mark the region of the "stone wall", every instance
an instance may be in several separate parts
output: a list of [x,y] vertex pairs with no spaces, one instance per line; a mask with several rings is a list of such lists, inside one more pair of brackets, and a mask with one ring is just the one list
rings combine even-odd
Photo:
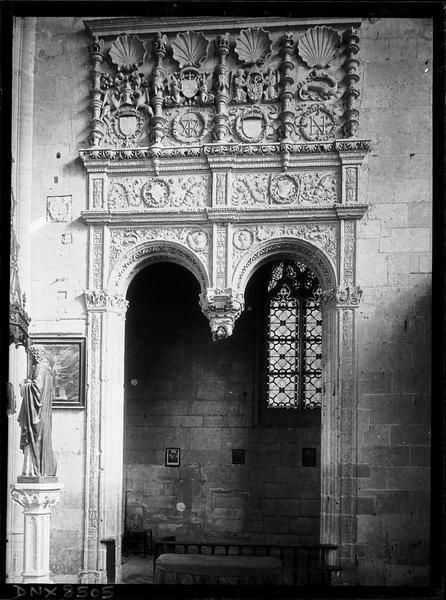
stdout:
[[[199,287],[193,276],[181,267],[162,262],[142,272],[129,287],[126,341],[126,410],[125,451],[127,503],[126,524],[128,529],[152,528],[154,537],[176,535],[177,539],[224,538],[234,535],[278,542],[318,543],[320,506],[320,411],[315,412],[311,420],[305,414],[294,427],[253,426],[256,400],[254,393],[255,311],[249,310],[239,319],[233,336],[226,341],[212,342],[208,324],[198,305]],[[165,447],[181,447],[181,464],[179,468],[165,466]],[[306,447],[316,448],[317,467],[302,467],[302,450]],[[245,465],[232,465],[232,449],[245,449]]]
[[430,413],[431,189],[431,138],[432,30],[430,21],[395,19],[362,24],[360,56],[363,60],[363,89],[360,103],[362,136],[372,138],[374,147],[367,160],[361,179],[363,200],[370,204],[369,211],[358,227],[358,266],[357,277],[363,292],[357,323],[359,397],[358,402],[358,540],[360,547],[359,577],[362,584],[384,583],[389,585],[427,583],[429,557]]
[[[426,583],[428,570],[429,516],[429,423],[430,289],[431,249],[430,110],[432,77],[431,22],[420,19],[381,19],[364,22],[360,30],[360,54],[362,74],[359,137],[371,137],[374,147],[360,173],[360,200],[371,204],[367,214],[358,224],[357,280],[364,293],[357,315],[358,403],[358,505],[357,538],[360,545],[359,582],[363,584]],[[264,533],[291,534],[290,498],[298,499],[299,490],[290,486],[289,477],[306,478],[309,468],[299,471],[300,446],[294,450],[281,429],[279,443],[276,431],[249,430],[250,410],[243,395],[245,378],[230,361],[216,362],[216,347],[209,341],[208,361],[202,363],[201,381],[212,381],[191,399],[190,388],[179,389],[175,407],[168,407],[165,388],[150,413],[141,411],[145,393],[136,385],[128,393],[127,488],[134,496],[127,499],[134,505],[150,496],[167,497],[168,506],[160,506],[158,513],[168,514],[172,524],[192,523],[195,516],[204,527],[222,517],[235,528],[256,533],[262,522]],[[27,293],[32,333],[86,334],[81,291],[87,287],[87,227],[80,219],[80,211],[86,208],[86,176],[77,151],[88,135],[90,77],[87,39],[81,19],[67,18],[38,18],[34,92],[33,213],[31,225],[33,287]],[[52,568],[56,579],[75,581],[82,567],[83,527],[83,482],[85,471],[85,412],[54,410],[54,446],[59,462],[58,476],[65,487],[61,503],[53,509]],[[130,428],[140,421],[143,413],[151,427],[170,429],[169,445],[184,447],[182,468],[163,468],[165,435],[143,436],[147,465],[147,479],[156,476],[146,490],[135,487],[136,457],[143,452],[142,446],[131,448],[139,436],[129,437]],[[67,221],[56,221],[47,215],[47,203],[50,196],[71,196],[71,213]],[[260,462],[254,468],[265,475],[255,493],[241,475],[255,456]],[[230,449],[235,445],[247,448],[247,465],[231,466]],[[204,494],[213,511],[193,516]],[[150,518],[140,510],[137,523],[150,524]],[[187,504],[182,517],[175,508],[178,500]],[[229,375],[226,386],[219,388],[214,381]],[[210,489],[231,489],[234,494],[210,493]],[[208,324],[203,322],[203,334],[209,340]],[[206,369],[219,368],[208,379]],[[258,498],[254,507],[245,498]],[[249,512],[249,529],[243,520]]]

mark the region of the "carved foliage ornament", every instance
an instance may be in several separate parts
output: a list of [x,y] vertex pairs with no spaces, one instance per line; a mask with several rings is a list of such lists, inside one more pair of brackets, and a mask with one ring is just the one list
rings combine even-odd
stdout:
[[334,203],[339,201],[339,179],[337,173],[303,172],[305,173],[272,175],[260,174],[253,175],[249,174],[237,176],[233,182],[233,188],[231,203],[237,206],[248,205],[267,205],[273,203],[284,205],[293,204],[315,204]]
[[111,310],[118,313],[122,316],[124,316],[128,306],[128,302],[122,295],[114,293],[110,293],[104,290],[85,290],[84,294],[87,310]]
[[235,231],[233,235],[233,244],[234,248],[233,257],[234,264],[238,263],[244,251],[254,245],[254,241],[261,242],[270,238],[285,237],[294,237],[310,241],[320,248],[334,261],[336,257],[337,240],[336,235],[337,230],[335,225],[322,224],[286,225],[288,224],[272,225],[268,224],[250,228],[246,227]]
[[235,322],[242,312],[244,305],[244,299],[242,294],[234,293],[232,289],[228,288],[224,290],[209,288],[204,293],[200,294],[200,304],[203,312],[209,320],[212,334],[214,341],[227,338],[232,334]]
[[208,180],[206,176],[196,176],[165,178],[161,177],[148,179],[139,177],[115,178],[111,180],[107,200],[107,208],[114,210],[136,208],[142,209],[146,208],[155,209],[160,209],[171,207],[182,209],[200,208],[207,204],[208,196]]
[[350,286],[343,288],[331,288],[322,292],[321,299],[321,309],[338,308],[354,308],[358,307],[362,296],[362,290],[357,286]]

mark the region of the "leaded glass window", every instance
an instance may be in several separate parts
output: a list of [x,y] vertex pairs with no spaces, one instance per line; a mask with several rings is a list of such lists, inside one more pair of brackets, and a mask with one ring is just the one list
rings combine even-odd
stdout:
[[321,406],[321,356],[322,324],[319,301],[321,290],[318,279],[308,267],[296,261],[283,260],[274,265],[267,280],[267,342],[266,346],[267,376],[267,408],[300,409],[312,409]]

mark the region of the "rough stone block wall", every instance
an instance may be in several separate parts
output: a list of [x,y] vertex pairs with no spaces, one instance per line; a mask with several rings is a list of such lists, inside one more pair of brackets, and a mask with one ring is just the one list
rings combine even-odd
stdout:
[[[151,268],[139,275],[129,292],[130,307],[127,318],[126,409],[125,453],[126,475],[126,525],[128,529],[152,528],[154,537],[174,535],[181,539],[248,537],[279,542],[318,543],[320,516],[320,427],[253,427],[253,316],[247,313],[239,319],[233,338],[212,343],[208,323],[198,307],[198,288],[189,272],[165,263]],[[164,466],[165,447],[181,447],[181,464],[179,468]],[[302,450],[305,446],[317,448],[317,467],[302,467]],[[232,448],[246,450],[244,465],[232,465]],[[184,510],[178,510],[178,502],[186,505]]]
[[431,198],[431,147],[432,26],[429,20],[381,19],[374,23],[364,22],[361,28],[360,55],[363,61],[363,85],[360,103],[361,136],[372,138],[373,148],[362,171],[362,191],[360,200],[371,204],[367,214],[358,227],[358,280],[363,292],[357,323],[357,345],[359,394],[358,413],[358,506],[357,533],[359,545],[359,580],[361,584],[421,584],[427,582],[429,569],[430,405]]

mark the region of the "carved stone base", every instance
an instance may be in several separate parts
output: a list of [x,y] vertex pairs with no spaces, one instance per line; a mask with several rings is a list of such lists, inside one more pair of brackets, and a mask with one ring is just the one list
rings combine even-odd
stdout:
[[44,483],[25,483],[21,482],[11,485],[11,494],[13,501],[23,507],[24,519],[24,554],[22,579],[23,583],[51,583],[49,565],[51,507],[60,500],[60,493],[63,488],[62,484],[58,483],[55,477],[52,482]]

